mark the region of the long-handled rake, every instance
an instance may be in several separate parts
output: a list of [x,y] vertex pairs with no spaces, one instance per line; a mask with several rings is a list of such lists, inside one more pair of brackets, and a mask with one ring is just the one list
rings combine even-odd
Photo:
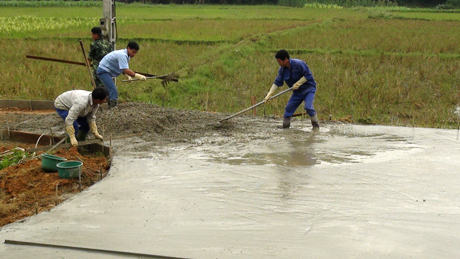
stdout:
[[[70,64],[83,66],[87,66],[87,64],[86,63],[73,61],[58,59],[46,57],[34,56],[30,55],[26,55],[26,58],[33,59],[48,61],[64,63]],[[170,75],[157,76],[155,75],[142,72],[133,71],[133,72],[141,74],[147,77],[154,77],[158,79],[165,79]],[[175,76],[173,72],[172,75],[167,81],[169,82],[170,81],[178,82],[178,80]],[[139,79],[134,79],[131,81],[135,81]],[[125,81],[129,81],[127,80],[122,80]]]
[[[164,87],[172,81],[177,82],[178,82],[178,78],[176,78],[175,72],[173,72],[170,74],[159,76],[154,75],[150,74],[146,74],[142,73],[145,77],[146,75],[146,79],[162,79],[162,81],[161,83],[163,86]],[[130,80],[123,80],[123,82],[128,82],[139,81],[139,79],[134,79]]]
[[[267,102],[264,100],[252,106],[234,114],[223,119],[218,122],[220,123],[224,121],[239,115],[243,113],[261,105]],[[284,90],[277,94],[273,96],[268,99],[269,100],[273,99],[283,94],[292,90],[292,88],[287,88],[289,89]]]

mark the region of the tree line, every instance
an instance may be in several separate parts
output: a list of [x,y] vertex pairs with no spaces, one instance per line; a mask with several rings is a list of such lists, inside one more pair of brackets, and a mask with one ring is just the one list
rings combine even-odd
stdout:
[[[444,9],[452,9],[460,7],[460,0],[116,0],[116,3],[133,4],[131,3],[154,4],[201,4],[224,5],[275,5],[297,7],[302,7],[307,3],[316,3],[329,4],[347,7],[366,6],[385,6],[389,5],[393,6],[422,7]],[[0,0],[2,2],[17,2],[15,3],[24,2],[102,2],[102,0]]]
[[335,4],[341,6],[366,6],[387,5],[391,5],[413,7],[436,7],[443,4],[457,2],[460,0],[286,0],[216,0],[116,0],[116,2],[126,3],[161,4],[218,4],[241,5],[273,5],[296,6],[302,6],[306,3],[314,3]]

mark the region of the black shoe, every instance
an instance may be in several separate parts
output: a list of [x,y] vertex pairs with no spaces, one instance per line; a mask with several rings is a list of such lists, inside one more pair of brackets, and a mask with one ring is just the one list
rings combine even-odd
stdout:
[[77,141],[85,141],[87,137],[88,134],[89,133],[81,130],[79,130],[76,136]]
[[117,106],[118,102],[117,100],[109,100],[108,103],[108,107],[109,109],[114,108]]
[[291,117],[284,117],[283,120],[283,128],[289,128],[290,126]]
[[319,131],[319,125],[318,121],[311,121],[313,128],[312,130],[316,132]]

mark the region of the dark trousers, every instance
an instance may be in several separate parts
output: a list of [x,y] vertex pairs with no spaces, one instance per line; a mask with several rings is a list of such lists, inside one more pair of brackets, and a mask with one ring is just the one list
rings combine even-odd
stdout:
[[313,103],[315,95],[315,92],[308,92],[305,94],[299,93],[295,91],[294,91],[285,108],[284,118],[285,117],[290,117],[294,114],[295,110],[299,107],[302,102],[306,102],[304,108],[310,117],[315,116],[316,112],[313,107]]
[[99,67],[97,70],[97,75],[109,92],[109,100],[118,100],[118,91],[116,86],[114,82],[113,81],[112,77],[109,72],[108,72],[104,70]]
[[[84,132],[89,132],[90,129],[87,121],[87,117],[86,116],[84,117],[79,117],[73,122],[73,126],[75,130],[75,134],[76,136],[79,130],[80,130]],[[62,110],[55,107],[55,109],[61,118],[65,121],[69,111],[65,110]]]

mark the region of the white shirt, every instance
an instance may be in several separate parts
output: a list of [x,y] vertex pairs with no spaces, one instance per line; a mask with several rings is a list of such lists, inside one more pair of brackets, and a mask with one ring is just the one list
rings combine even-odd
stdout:
[[116,77],[123,73],[124,69],[129,69],[129,64],[130,58],[128,54],[127,49],[123,49],[119,50],[113,51],[108,54],[101,60],[98,67],[110,73],[112,77]]
[[93,104],[92,93],[88,91],[82,90],[71,90],[73,91],[68,91],[58,96],[55,100],[54,105],[57,109],[69,111],[68,115],[65,120],[65,126],[72,126],[74,121],[79,117],[87,117],[88,124],[95,121],[96,117],[95,115],[100,104]]

